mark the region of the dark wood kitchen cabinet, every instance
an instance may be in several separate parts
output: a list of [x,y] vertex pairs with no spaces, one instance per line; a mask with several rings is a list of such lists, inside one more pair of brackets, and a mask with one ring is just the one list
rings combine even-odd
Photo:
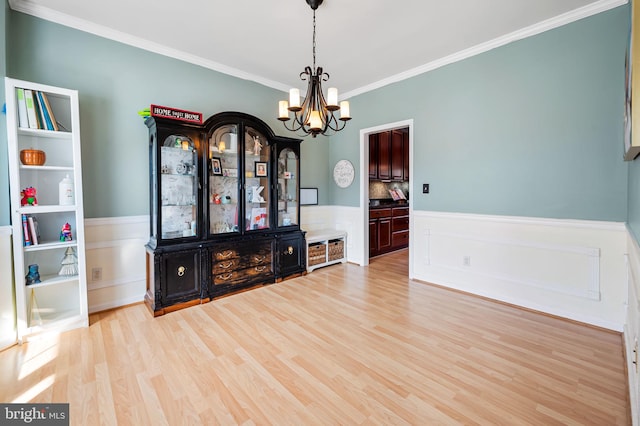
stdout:
[[146,246],[147,262],[147,287],[145,302],[155,316],[255,286],[277,282],[306,272],[306,241],[299,224],[300,140],[277,136],[263,121],[246,113],[227,112],[213,115],[201,125],[159,117],[148,117],[145,122],[149,129],[150,191],[150,239]]
[[384,180],[407,181],[409,178],[409,165],[408,128],[386,131],[369,135],[369,179]]
[[392,244],[392,208],[382,208],[380,209],[371,209],[369,214],[370,242],[370,256],[374,256],[380,254],[390,251]]
[[369,218],[369,256],[371,257],[407,247],[409,238],[409,206],[392,206],[383,208],[370,209]]

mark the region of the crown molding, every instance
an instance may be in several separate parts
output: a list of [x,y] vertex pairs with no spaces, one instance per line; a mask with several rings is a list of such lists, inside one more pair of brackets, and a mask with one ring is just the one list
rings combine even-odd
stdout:
[[155,53],[197,65],[225,74],[245,80],[252,81],[268,87],[283,91],[288,91],[290,86],[213,61],[150,41],[137,37],[100,25],[62,13],[34,3],[28,0],[9,0],[9,4],[12,10],[24,13],[42,19],[125,44]]
[[628,3],[628,0],[601,0],[591,4],[557,16],[472,47],[455,53],[439,59],[362,87],[342,94],[341,98],[346,99],[398,82],[405,80],[436,69],[471,57],[505,45],[526,38],[551,30],[614,8]]
[[[289,90],[289,85],[278,82],[213,61],[137,37],[58,12],[54,10],[34,3],[28,0],[8,0],[11,9],[23,13],[109,39],[165,56],[177,59],[238,78],[255,82],[268,87],[285,92]],[[628,0],[601,0],[591,4],[499,37],[428,63],[342,94],[340,100],[347,99],[436,69],[471,57],[525,38],[530,37],[597,14],[628,3]]]

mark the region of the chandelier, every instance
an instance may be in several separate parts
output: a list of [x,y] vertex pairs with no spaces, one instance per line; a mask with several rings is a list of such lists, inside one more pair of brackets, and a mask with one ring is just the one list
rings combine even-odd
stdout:
[[[289,101],[284,100],[279,102],[279,114],[278,118],[288,130],[296,132],[301,131],[314,137],[320,134],[324,134],[341,131],[345,127],[346,121],[351,120],[348,101],[343,101],[338,104],[338,89],[332,87],[327,90],[327,99],[323,94],[322,81],[329,81],[329,74],[323,71],[323,67],[316,67],[316,20],[315,11],[322,4],[323,0],[306,0],[313,11],[313,67],[307,66],[300,75],[302,81],[308,80],[307,92],[304,101],[300,102],[300,89],[292,88],[289,93]],[[340,109],[340,118],[334,114]],[[293,112],[293,121],[289,123],[292,118],[288,115]]]

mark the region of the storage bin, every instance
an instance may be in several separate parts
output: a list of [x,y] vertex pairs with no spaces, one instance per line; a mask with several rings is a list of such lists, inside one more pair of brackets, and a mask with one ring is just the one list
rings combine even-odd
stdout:
[[331,261],[344,258],[344,239],[335,239],[329,241],[328,246],[328,260]]
[[308,266],[311,266],[326,262],[326,245],[322,242],[315,243],[309,244],[308,249]]

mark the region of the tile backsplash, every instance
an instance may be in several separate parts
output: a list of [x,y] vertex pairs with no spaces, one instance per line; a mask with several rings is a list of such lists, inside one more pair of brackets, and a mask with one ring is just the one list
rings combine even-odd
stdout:
[[392,198],[388,191],[389,189],[393,189],[398,188],[402,189],[408,200],[409,198],[409,182],[384,182],[380,181],[370,180],[369,183],[369,199],[390,199]]

